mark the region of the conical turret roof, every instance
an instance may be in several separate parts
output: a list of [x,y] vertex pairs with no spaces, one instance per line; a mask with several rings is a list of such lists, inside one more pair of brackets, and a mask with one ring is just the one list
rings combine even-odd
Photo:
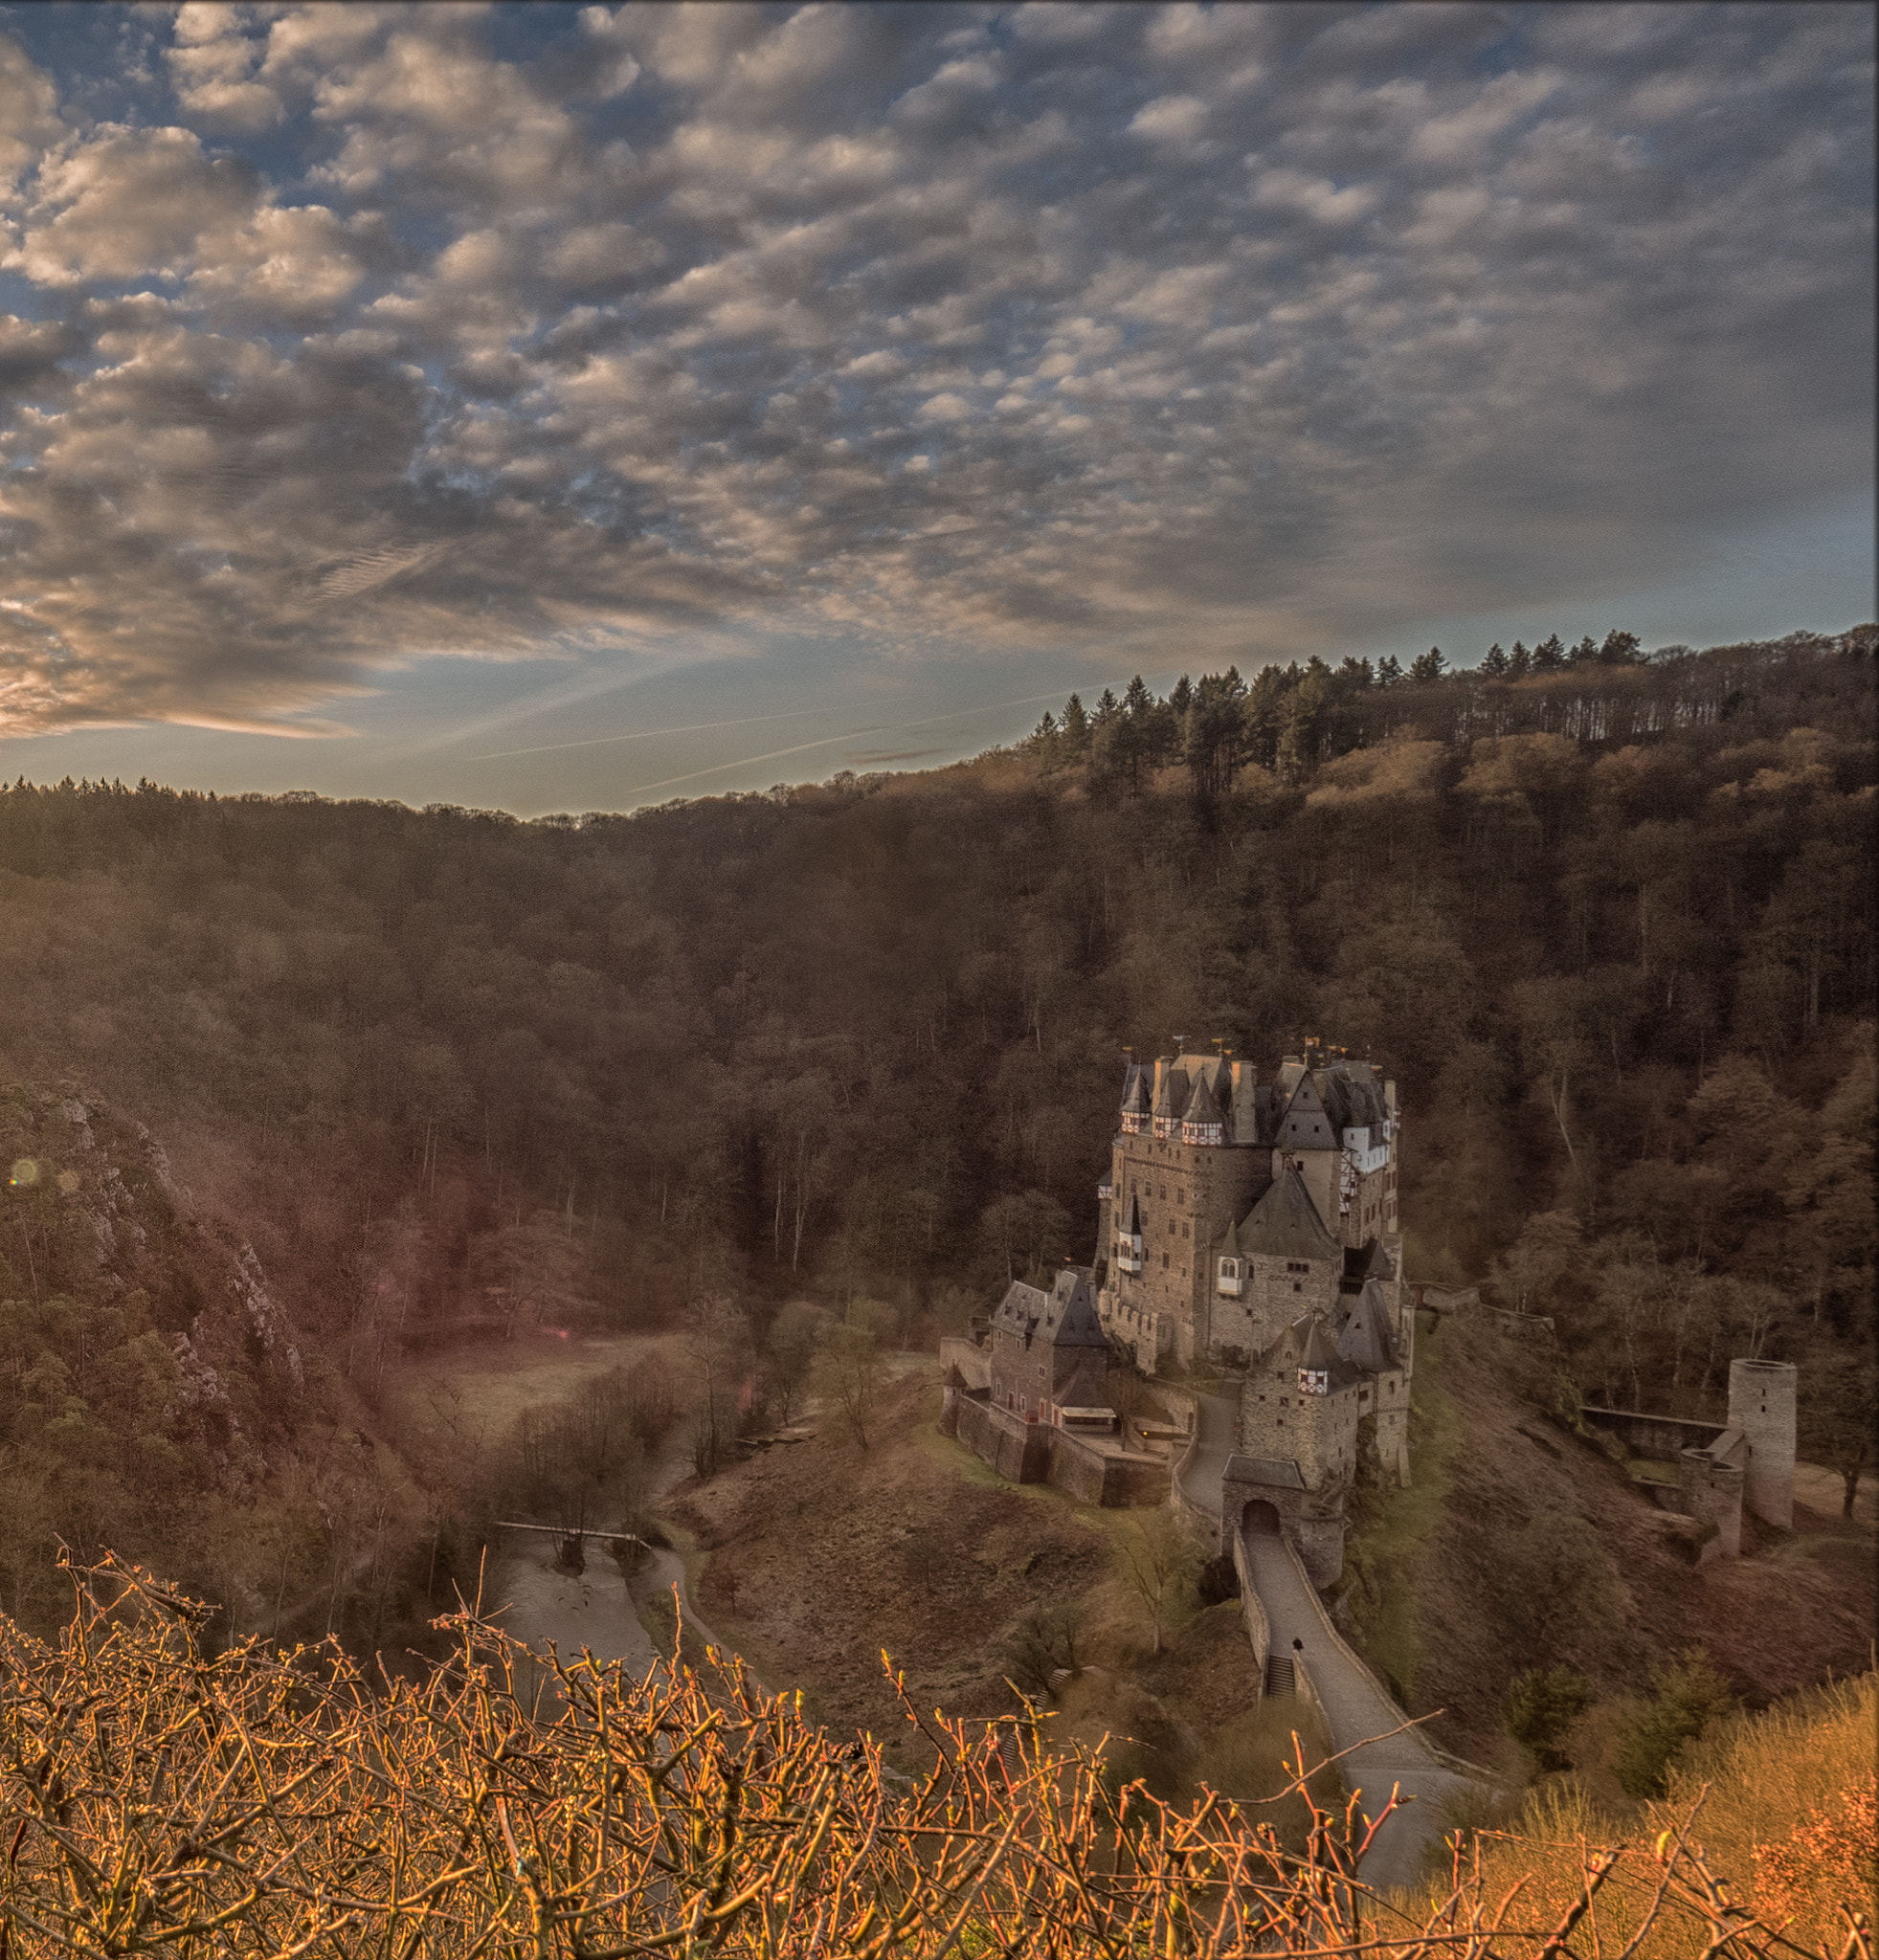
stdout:
[[1184,1124],[1197,1125],[1223,1125],[1223,1116],[1211,1092],[1204,1075],[1197,1080],[1183,1116]]
[[1172,1120],[1181,1118],[1188,1098],[1189,1082],[1186,1074],[1172,1064],[1166,1069],[1159,1092],[1155,1097],[1152,1113],[1156,1119]]

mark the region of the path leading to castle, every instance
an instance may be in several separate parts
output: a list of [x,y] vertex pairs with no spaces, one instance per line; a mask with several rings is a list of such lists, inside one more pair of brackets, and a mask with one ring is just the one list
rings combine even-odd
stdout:
[[[1297,1639],[1335,1748],[1340,1751],[1398,1727],[1405,1716],[1331,1637],[1322,1607],[1297,1562],[1277,1536],[1248,1533],[1245,1538],[1249,1571],[1270,1625],[1273,1653],[1290,1653]],[[1373,1743],[1343,1759],[1341,1767],[1347,1785],[1356,1790],[1365,1818],[1374,1821],[1386,1807],[1394,1784],[1410,1803],[1386,1820],[1359,1870],[1363,1880],[1377,1889],[1412,1884],[1419,1875],[1424,1852],[1443,1837],[1443,1800],[1465,1787],[1465,1778],[1444,1768],[1412,1732]]]
[[[1341,1751],[1399,1727],[1405,1717],[1331,1637],[1325,1611],[1299,1566],[1278,1538],[1248,1534],[1245,1544],[1256,1591],[1267,1615],[1274,1653],[1289,1653],[1298,1639],[1335,1749]],[[1465,1777],[1443,1768],[1418,1736],[1407,1734],[1363,1747],[1341,1764],[1347,1785],[1358,1789],[1363,1815],[1374,1822],[1387,1805],[1394,1785],[1410,1803],[1387,1819],[1360,1868],[1363,1879],[1379,1889],[1410,1884],[1418,1878],[1425,1850],[1439,1841],[1443,1832],[1443,1800],[1466,1786]],[[1235,1404],[1230,1396],[1197,1395],[1197,1445],[1180,1479],[1183,1492],[1194,1504],[1219,1517],[1226,1459],[1233,1449]]]
[[1182,1491],[1193,1504],[1219,1518],[1226,1460],[1234,1447],[1234,1432],[1237,1405],[1233,1397],[1202,1393],[1196,1394],[1198,1442],[1180,1478]]

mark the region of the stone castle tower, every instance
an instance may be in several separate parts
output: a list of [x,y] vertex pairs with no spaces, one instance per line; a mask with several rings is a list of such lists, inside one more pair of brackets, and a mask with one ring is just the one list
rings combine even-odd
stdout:
[[1375,1064],[1313,1041],[1286,1061],[1269,1086],[1232,1053],[1165,1055],[1151,1065],[1127,1062],[1109,1179],[1101,1191],[1099,1316],[1107,1332],[1132,1348],[1144,1372],[1202,1363],[1241,1374],[1234,1454],[1227,1461],[1224,1496],[1232,1526],[1256,1503],[1293,1538],[1318,1584],[1333,1579],[1341,1563],[1343,1499],[1366,1446],[1385,1474],[1408,1481],[1407,1422],[1414,1345],[1414,1316],[1402,1283],[1398,1205],[1399,1119],[1395,1086]]
[[1793,1498],[1797,1439],[1797,1369],[1795,1364],[1736,1358],[1730,1367],[1727,1417],[1728,1432],[1739,1432],[1746,1448],[1742,1501],[1747,1509],[1781,1529],[1793,1529]]
[[1334,1311],[1348,1254],[1397,1237],[1397,1092],[1376,1065],[1312,1041],[1285,1062],[1274,1084],[1261,1084],[1253,1066],[1231,1054],[1180,1053],[1127,1065],[1109,1178],[1100,1189],[1099,1258],[1107,1263],[1099,1308],[1107,1330],[1132,1348],[1145,1372],[1168,1362],[1245,1368],[1307,1306]]

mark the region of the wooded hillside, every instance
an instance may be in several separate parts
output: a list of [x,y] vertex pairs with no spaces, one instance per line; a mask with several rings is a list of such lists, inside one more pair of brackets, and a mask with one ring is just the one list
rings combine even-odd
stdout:
[[[1053,716],[1029,743],[958,767],[527,824],[490,813],[83,784],[0,791],[0,1080],[67,1081],[157,1129],[199,1207],[238,1222],[302,1338],[368,1399],[402,1346],[526,1320],[645,1322],[712,1294],[767,1305],[802,1292],[889,1300],[911,1328],[963,1314],[1033,1261],[1089,1258],[1125,1041],[1147,1053],[1220,1036],[1268,1069],[1307,1033],[1376,1057],[1401,1087],[1411,1277],[1493,1281],[1509,1303],[1555,1314],[1584,1387],[1622,1402],[1713,1411],[1732,1352],[1801,1359],[1816,1450],[1865,1432],[1872,1314],[1874,630],[1845,635],[1644,657],[1625,635],[1497,674],[1271,668],[1248,688],[1231,674]],[[34,1297],[19,1232],[0,1232],[0,1298]]]

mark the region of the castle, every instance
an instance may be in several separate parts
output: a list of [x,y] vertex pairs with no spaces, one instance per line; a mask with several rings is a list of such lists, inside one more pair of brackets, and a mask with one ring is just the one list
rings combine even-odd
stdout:
[[[1347,1493],[1365,1469],[1407,1485],[1416,1301],[1404,1282],[1398,1200],[1400,1119],[1396,1087],[1376,1064],[1311,1039],[1266,1083],[1224,1044],[1212,1056],[1182,1049],[1144,1064],[1128,1053],[1092,1265],[1065,1265],[1049,1292],[1016,1281],[976,1339],[941,1344],[948,1366],[942,1426],[1016,1481],[1049,1481],[1099,1503],[1150,1502],[1169,1481],[1131,1448],[1112,1407],[1121,1376],[1162,1376],[1169,1400],[1198,1408],[1170,1378],[1192,1372],[1234,1382],[1233,1443],[1220,1469],[1220,1546],[1247,1528],[1283,1534],[1320,1588],[1340,1575]],[[1641,1455],[1680,1459],[1679,1513],[1697,1526],[1705,1557],[1736,1552],[1743,1505],[1785,1528],[1789,1525],[1794,1458],[1794,1369],[1781,1363],[1734,1362],[1726,1425],[1587,1409],[1588,1421],[1618,1431]]]
[[1143,1373],[1207,1364],[1241,1375],[1233,1454],[1225,1465],[1226,1501],[1239,1513],[1259,1503],[1292,1538],[1321,1585],[1341,1569],[1344,1496],[1367,1449],[1383,1474],[1408,1481],[1407,1422],[1414,1354],[1414,1310],[1402,1283],[1398,1204],[1399,1119],[1395,1083],[1376,1065],[1313,1040],[1285,1061],[1271,1084],[1224,1046],[1217,1055],[1184,1052],[1126,1065],[1109,1177],[1100,1189],[1098,1316],[1107,1332],[1132,1351]]

